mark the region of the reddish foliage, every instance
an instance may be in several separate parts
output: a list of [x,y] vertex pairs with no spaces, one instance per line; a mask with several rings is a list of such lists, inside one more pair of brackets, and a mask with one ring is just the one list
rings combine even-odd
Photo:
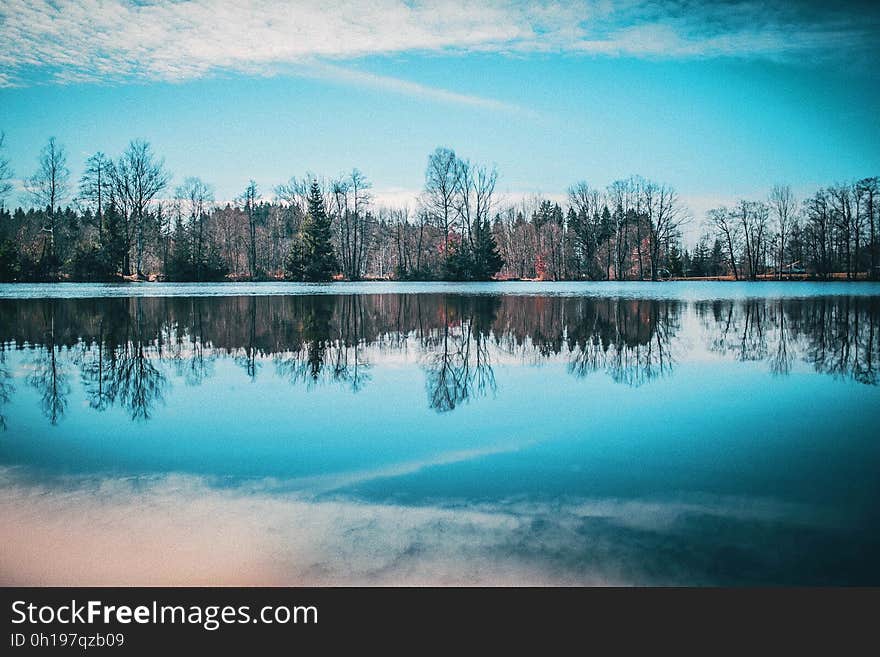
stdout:
[[543,254],[538,254],[535,259],[535,266],[536,278],[539,280],[548,280],[548,269],[544,259]]

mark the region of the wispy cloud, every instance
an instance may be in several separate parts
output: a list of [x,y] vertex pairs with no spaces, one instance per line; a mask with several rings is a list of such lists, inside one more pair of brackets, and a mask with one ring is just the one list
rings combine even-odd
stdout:
[[393,77],[380,75],[329,64],[312,64],[304,69],[300,73],[308,76],[313,75],[321,78],[334,80],[354,85],[383,90],[410,96],[424,98],[446,103],[457,104],[494,110],[520,110],[520,106],[481,96],[459,93],[441,88],[433,87]]
[[55,83],[149,80],[184,81],[223,71],[270,74],[291,66],[308,75],[321,72],[333,78],[413,96],[492,109],[509,108],[506,103],[399,79],[346,69],[338,64],[367,56],[401,53],[547,52],[640,57],[780,56],[819,51],[850,51],[872,47],[876,17],[809,4],[796,6],[734,1],[707,6],[685,0],[670,3],[636,0],[610,3],[603,0],[575,2],[499,0],[477,3],[448,0],[432,2],[394,0],[317,2],[268,0],[210,0],[135,2],[127,0],[5,0],[0,6],[0,86]]

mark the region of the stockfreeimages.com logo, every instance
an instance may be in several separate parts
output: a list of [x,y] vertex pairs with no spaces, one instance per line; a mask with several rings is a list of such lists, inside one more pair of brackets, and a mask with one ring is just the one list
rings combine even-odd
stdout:
[[70,625],[103,623],[108,624],[187,624],[198,625],[209,631],[215,631],[223,625],[252,623],[273,624],[316,624],[318,620],[318,608],[312,605],[274,606],[264,606],[255,611],[248,605],[233,606],[209,605],[164,605],[154,601],[148,605],[111,605],[94,599],[83,603],[72,600],[69,604],[53,605],[39,605],[20,600],[12,603],[13,624],[45,625],[52,624]]

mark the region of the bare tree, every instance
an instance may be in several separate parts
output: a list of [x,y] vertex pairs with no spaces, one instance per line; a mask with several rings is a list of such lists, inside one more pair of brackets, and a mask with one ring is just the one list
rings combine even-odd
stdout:
[[195,265],[196,280],[202,280],[202,270],[205,260],[206,244],[205,225],[210,205],[214,200],[213,188],[197,177],[187,177],[182,184],[177,188],[175,196],[179,204],[181,216],[186,216],[192,230],[193,244],[193,257]]
[[143,267],[146,248],[148,210],[149,206],[156,197],[167,185],[170,179],[169,173],[165,169],[164,160],[155,158],[148,142],[141,140],[133,140],[119,159],[114,171],[115,187],[125,200],[129,217],[129,229],[133,230],[135,247],[135,272],[138,277],[143,276]]
[[741,200],[737,208],[737,216],[743,235],[746,263],[749,279],[756,280],[762,259],[762,250],[765,246],[765,241],[767,229],[767,223],[769,212],[767,205],[761,202]]
[[[614,208],[613,218],[614,230],[614,246],[615,272],[617,280],[625,280],[632,263],[632,241],[631,228],[637,226],[641,219],[639,215],[637,188],[634,184],[634,178],[626,180],[617,180],[611,183],[607,191],[609,199]],[[638,240],[638,234],[634,237]]]
[[857,184],[859,196],[863,198],[864,213],[868,222],[869,238],[869,267],[868,278],[873,279],[880,277],[880,266],[878,266],[878,223],[880,223],[880,190],[880,179],[875,177],[861,179]]
[[363,173],[354,168],[350,174],[331,183],[330,189],[332,200],[331,206],[334,210],[338,246],[341,256],[340,260],[345,277],[351,280],[358,280],[363,277],[367,263],[373,220],[368,208],[372,200],[369,190],[372,185]]
[[40,230],[48,237],[44,242],[43,254],[54,258],[56,242],[56,214],[62,201],[67,197],[70,172],[67,166],[66,152],[63,146],[59,145],[54,137],[50,137],[49,141],[40,153],[38,169],[27,181],[25,187],[32,199],[35,206],[44,211],[45,220]]
[[839,184],[829,187],[827,191],[830,208],[830,215],[832,231],[832,238],[836,243],[836,249],[838,256],[842,258],[847,278],[852,278],[853,273],[852,242],[853,227],[854,221],[852,190],[849,184]]
[[832,266],[831,251],[832,214],[827,191],[822,189],[804,202],[805,210],[807,234],[811,252],[812,259],[820,276],[826,278],[831,271]]
[[776,223],[778,237],[777,250],[777,277],[781,277],[781,272],[785,257],[785,251],[792,224],[795,219],[796,201],[790,187],[786,185],[775,185],[771,190],[769,199]]
[[373,185],[359,169],[353,169],[349,176],[349,180],[352,196],[353,231],[351,249],[353,253],[353,265],[352,269],[355,279],[361,279],[365,273],[364,269],[367,261],[371,236],[372,216],[367,208],[372,201],[372,196],[369,190]]
[[311,181],[315,176],[308,172],[305,176],[301,178],[291,177],[287,183],[279,185],[275,187],[275,193],[279,200],[301,216],[305,216],[307,209],[307,200]]
[[79,184],[79,200],[94,212],[95,223],[98,230],[99,241],[103,241],[104,208],[110,197],[113,162],[104,153],[98,152],[86,159],[85,168]]
[[256,278],[257,274],[256,224],[256,204],[258,196],[258,190],[255,180],[250,180],[243,195],[244,209],[248,219],[248,266],[251,279]]
[[570,218],[567,224],[568,233],[571,237],[572,249],[572,254],[576,262],[575,267],[579,278],[586,276],[593,278],[596,271],[601,229],[599,224],[601,219],[600,210],[600,195],[599,191],[590,187],[586,181],[581,181],[568,188],[568,199],[571,210]]
[[848,227],[848,236],[852,241],[854,250],[852,264],[853,262],[852,271],[853,276],[857,277],[862,265],[861,258],[862,234],[865,223],[865,214],[863,208],[867,201],[864,188],[858,183],[850,185],[852,204]]
[[429,157],[426,172],[425,189],[422,198],[422,202],[426,210],[432,217],[443,235],[444,247],[444,253],[448,252],[450,232],[452,232],[457,215],[456,210],[456,196],[459,190],[459,177],[461,170],[458,159],[454,151],[447,148],[437,148]]
[[635,245],[638,268],[638,280],[644,280],[644,246],[643,231],[651,221],[650,210],[654,205],[654,197],[657,191],[657,184],[647,180],[640,176],[631,176],[628,182],[635,205],[633,209],[633,219],[630,223],[635,230]]
[[390,212],[390,222],[393,227],[394,243],[396,254],[397,275],[401,277],[407,277],[414,267],[413,256],[412,251],[411,226],[409,222],[409,209],[405,207],[398,209],[392,209]]
[[483,224],[490,217],[494,201],[493,196],[498,177],[496,168],[458,160],[456,179],[456,191],[454,202],[459,222],[471,247],[473,247],[474,226]]
[[674,189],[666,185],[659,185],[651,184],[646,188],[650,190],[650,195],[645,198],[645,210],[648,218],[649,236],[649,253],[651,269],[651,280],[657,281],[661,253],[661,249],[665,248],[668,254],[669,242],[677,235],[680,228],[688,218],[685,214]]
[[737,267],[737,257],[736,252],[738,248],[739,236],[739,228],[737,224],[728,209],[724,207],[708,210],[707,218],[710,224],[715,230],[720,239],[726,244],[728,252],[729,261],[735,280],[739,280],[739,273]]

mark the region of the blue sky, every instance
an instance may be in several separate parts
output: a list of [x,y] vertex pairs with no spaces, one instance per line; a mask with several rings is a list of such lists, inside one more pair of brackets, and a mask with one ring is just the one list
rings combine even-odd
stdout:
[[802,195],[823,184],[880,173],[880,82],[877,9],[855,4],[826,10],[821,3],[675,2],[480,3],[480,9],[459,2],[286,3],[258,0],[250,4],[220,0],[165,2],[5,0],[0,9],[0,40],[11,45],[0,56],[0,127],[7,135],[7,153],[18,179],[33,173],[39,149],[52,134],[67,147],[74,177],[87,156],[99,149],[115,157],[132,137],[149,140],[178,181],[195,174],[214,185],[218,199],[233,199],[253,177],[264,191],[306,170],[331,177],[358,166],[373,182],[377,200],[398,203],[412,198],[422,185],[426,155],[440,144],[472,159],[498,165],[500,190],[511,198],[535,192],[556,196],[580,178],[599,188],[635,172],[674,186],[699,220],[706,208],[744,196],[761,197],[777,182],[789,183]]

